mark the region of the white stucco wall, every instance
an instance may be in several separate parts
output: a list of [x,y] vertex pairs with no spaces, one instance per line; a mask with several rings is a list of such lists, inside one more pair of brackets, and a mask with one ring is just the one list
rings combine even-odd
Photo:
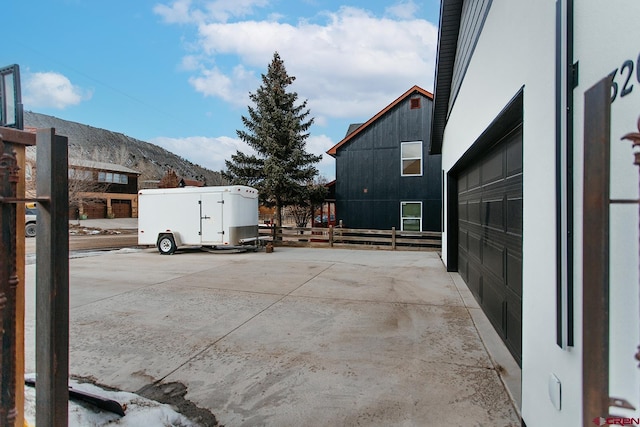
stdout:
[[[637,68],[640,49],[640,2],[633,0],[584,0],[576,1],[576,59],[580,61],[580,85],[575,91],[575,172],[574,176],[575,212],[575,346],[563,349],[556,346],[555,113],[555,0],[494,0],[483,30],[445,130],[441,165],[446,173],[490,124],[523,85],[524,92],[523,152],[524,156],[523,207],[523,368],[522,415],[528,426],[582,425],[582,365],[582,295],[581,290],[582,196],[583,92],[629,58]],[[640,336],[638,310],[638,206],[612,207],[612,321],[611,336],[612,344],[611,395],[628,398],[638,407],[638,372],[633,359]],[[612,140],[612,197],[638,198],[638,172],[633,165],[630,144],[619,142],[621,134],[633,131],[640,112],[640,78],[635,67],[631,81],[635,83],[632,94],[614,101]],[[560,379],[562,386],[562,408],[558,411],[551,403],[548,393],[548,378],[553,374]],[[443,238],[443,257],[446,253],[446,229]]]
[[[583,92],[614,70],[619,69],[614,80],[618,85],[618,93],[611,107],[611,199],[638,199],[638,167],[633,165],[633,155],[630,141],[620,141],[621,136],[637,130],[637,122],[640,115],[640,75],[638,69],[640,58],[640,2],[633,0],[586,1],[583,8],[581,0],[575,14],[575,58],[580,64],[580,83],[576,91],[575,120],[578,125],[583,123],[581,118],[584,110]],[[638,205],[611,205],[610,255],[610,396],[627,399],[637,409],[640,405],[640,371],[634,356],[640,343],[640,334],[638,258]],[[576,176],[582,177],[583,156],[581,151],[576,151]],[[640,411],[628,411],[616,409],[611,413],[632,417],[640,417]],[[583,140],[583,127],[579,125],[576,129],[576,141],[580,144]],[[629,69],[621,70],[623,63],[629,59],[633,64],[633,72],[629,74]],[[631,91],[625,96],[620,96],[626,81]],[[582,248],[581,234],[576,234],[576,248]],[[576,196],[576,210],[582,209],[581,199]],[[582,228],[581,216],[577,216],[576,227]],[[576,269],[576,281],[582,278],[581,270]]]

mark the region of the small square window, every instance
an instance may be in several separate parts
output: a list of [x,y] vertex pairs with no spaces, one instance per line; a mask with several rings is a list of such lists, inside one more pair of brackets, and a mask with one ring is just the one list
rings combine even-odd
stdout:
[[401,202],[401,230],[406,231],[421,231],[422,225],[421,223],[422,219],[422,202]]
[[414,141],[410,142],[401,142],[401,176],[422,176],[422,141]]
[[421,107],[421,99],[419,98],[413,98],[411,99],[410,100],[410,109],[420,109]]

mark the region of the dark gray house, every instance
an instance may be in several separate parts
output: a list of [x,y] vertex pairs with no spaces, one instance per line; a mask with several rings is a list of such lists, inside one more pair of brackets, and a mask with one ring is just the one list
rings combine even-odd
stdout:
[[336,159],[336,222],[350,228],[387,229],[394,227],[399,230],[416,231],[441,231],[441,155],[429,155],[433,95],[420,87],[414,86],[365,123],[351,126],[345,138],[326,152]]

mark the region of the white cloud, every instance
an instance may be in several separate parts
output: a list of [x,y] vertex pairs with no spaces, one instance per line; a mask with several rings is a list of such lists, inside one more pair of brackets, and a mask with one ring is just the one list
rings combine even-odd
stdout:
[[179,68],[182,70],[187,71],[196,71],[199,69],[200,59],[196,56],[192,55],[188,55],[183,57]]
[[268,4],[268,0],[216,0],[208,4],[207,7],[208,16],[214,20],[224,22],[233,17],[240,17],[250,15],[256,7],[262,7]]
[[197,164],[212,170],[220,170],[225,169],[225,160],[229,160],[232,154],[239,150],[247,154],[255,153],[246,143],[238,139],[227,137],[211,137],[193,136],[195,137],[173,138],[161,137],[149,140],[151,143],[162,147]]
[[248,16],[254,12],[256,8],[263,7],[269,4],[269,0],[226,0],[204,1],[196,1],[197,5],[193,5],[192,0],[175,0],[170,5],[158,4],[154,6],[154,12],[162,17],[165,22],[182,24],[191,23],[201,23],[205,21],[227,22],[230,18]]
[[322,155],[322,159],[316,166],[320,172],[320,176],[326,177],[327,179],[332,180],[335,178],[335,159],[327,154],[326,151],[336,144],[326,135],[312,135],[307,139],[306,150],[308,152],[317,155]]
[[412,19],[415,15],[419,9],[418,5],[411,0],[407,1],[403,1],[396,4],[388,7],[385,11],[387,15],[402,19]]
[[245,106],[249,104],[249,92],[258,85],[258,80],[253,71],[247,70],[243,65],[236,65],[229,76],[216,67],[209,69],[203,69],[198,76],[189,78],[190,84],[199,92],[206,96],[217,97],[237,106]]
[[[210,59],[222,58],[213,66],[201,65],[199,75],[191,78],[192,85],[201,93],[233,102],[237,94],[256,90],[259,83],[256,79],[241,78],[247,75],[257,75],[265,72],[274,51],[278,51],[285,62],[289,74],[297,77],[294,88],[302,99],[308,99],[313,116],[339,117],[366,116],[375,113],[412,86],[416,84],[428,90],[432,87],[437,39],[437,27],[424,19],[409,18],[415,13],[415,3],[406,2],[389,9],[388,14],[409,17],[405,19],[379,18],[361,9],[344,7],[333,13],[326,13],[324,22],[320,24],[301,21],[295,25],[272,21],[242,21],[230,23],[212,22],[199,24],[199,43],[202,53]],[[235,58],[236,64],[225,68],[223,60]]]
[[155,5],[153,9],[155,13],[159,15],[168,23],[177,23],[181,24],[188,23],[197,22],[200,15],[190,10],[191,0],[176,0],[171,5],[159,4]]
[[23,86],[24,92],[23,102],[27,108],[31,109],[38,108],[50,108],[63,109],[69,106],[77,105],[83,101],[91,99],[93,93],[89,90],[86,90],[72,84],[68,78],[61,74],[53,72],[39,72],[35,73],[26,73]]
[[[149,141],[193,162],[212,170],[220,170],[225,169],[225,160],[229,160],[234,153],[238,150],[246,154],[255,154],[255,151],[240,139],[227,137],[207,137],[198,136],[194,137],[177,138],[159,137]],[[306,145],[307,152],[317,155],[323,155],[322,161],[316,165],[320,171],[320,174],[330,179],[335,176],[335,166],[334,159],[325,153],[335,143],[326,135],[319,136],[310,136]]]

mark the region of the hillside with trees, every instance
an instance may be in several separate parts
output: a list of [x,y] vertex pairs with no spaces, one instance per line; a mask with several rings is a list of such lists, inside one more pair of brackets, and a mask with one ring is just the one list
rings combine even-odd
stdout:
[[24,116],[25,130],[29,128],[55,128],[57,134],[68,137],[70,158],[118,164],[135,170],[141,173],[139,180],[140,185],[144,186],[145,182],[158,182],[168,171],[173,170],[178,176],[188,179],[202,181],[209,185],[223,185],[227,183],[220,173],[206,169],[160,147],[147,142],[136,139],[120,133],[60,119],[55,117],[37,113],[25,111]]

